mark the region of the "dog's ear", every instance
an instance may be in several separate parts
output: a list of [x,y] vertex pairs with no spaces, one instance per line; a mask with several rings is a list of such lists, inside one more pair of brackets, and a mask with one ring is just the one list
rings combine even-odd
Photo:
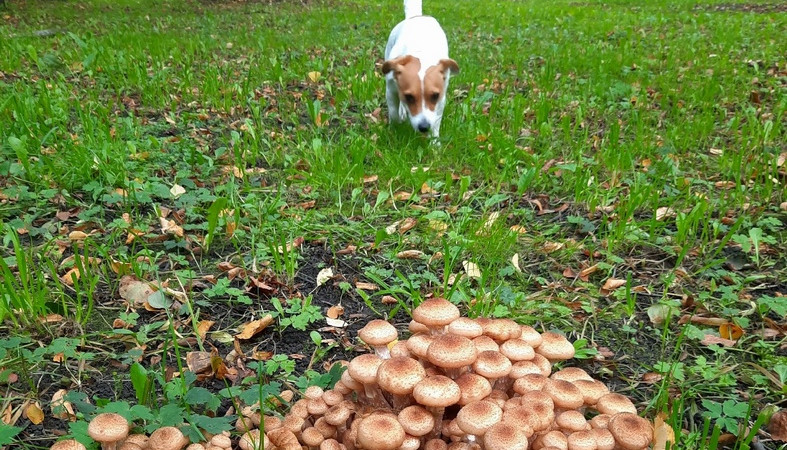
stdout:
[[413,57],[410,55],[404,55],[391,60],[385,61],[382,66],[382,72],[384,75],[388,73],[397,68],[397,66],[401,66],[405,65],[410,62]]
[[447,69],[451,71],[452,74],[457,73],[459,73],[460,70],[458,64],[452,59],[441,59],[440,62],[441,68],[442,66],[443,71],[447,70]]

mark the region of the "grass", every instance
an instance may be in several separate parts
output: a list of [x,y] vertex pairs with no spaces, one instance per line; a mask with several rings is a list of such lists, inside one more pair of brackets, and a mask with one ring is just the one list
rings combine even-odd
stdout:
[[[277,314],[278,334],[297,325],[315,331],[320,320],[310,296],[279,309],[258,299],[261,291],[282,299],[295,293],[311,268],[334,268],[337,302],[365,304],[381,314],[402,314],[431,292],[446,294],[472,314],[514,318],[585,341],[583,366],[637,401],[649,418],[663,411],[677,433],[677,448],[714,448],[706,438],[715,432],[744,449],[758,415],[784,405],[787,364],[783,295],[787,293],[785,76],[784,12],[780,4],[706,1],[506,2],[425,2],[425,12],[440,18],[462,72],[453,78],[438,148],[405,128],[388,127],[378,65],[388,30],[403,16],[399,1],[230,2],[96,1],[69,3],[9,1],[0,13],[0,223],[3,233],[0,314],[6,336],[24,336],[44,349],[63,338],[76,339],[75,367],[85,370],[85,356],[122,363],[112,376],[114,386],[130,385],[128,365],[141,360],[154,385],[189,417],[193,412],[185,398],[194,379],[168,391],[167,362],[204,319],[217,322],[207,341],[230,337],[240,325],[267,312]],[[49,356],[9,344],[0,355],[0,381],[9,385],[3,408],[50,401],[51,391],[14,389],[9,373],[31,383],[36,372],[64,377]],[[125,309],[119,301],[123,274],[158,283],[162,297],[185,306],[166,315]],[[262,381],[330,382],[279,355],[258,367]],[[305,341],[306,352],[324,358],[327,335]],[[205,396],[194,413],[208,418],[219,400]],[[89,374],[69,374],[63,386],[76,393]],[[730,328],[743,332],[730,347],[707,340],[730,336]],[[103,392],[100,402],[135,400],[118,392]],[[424,252],[413,260],[396,256],[407,249]],[[23,444],[31,449],[47,441],[40,435]],[[376,283],[378,290],[356,288],[357,281]],[[309,260],[318,246],[331,257]],[[603,289],[607,280],[623,280],[619,288]],[[395,296],[396,306],[382,304],[383,295]],[[138,418],[158,425],[160,416]],[[129,325],[112,329],[115,318]],[[41,322],[48,313],[63,317]],[[779,448],[762,434],[764,445]]]

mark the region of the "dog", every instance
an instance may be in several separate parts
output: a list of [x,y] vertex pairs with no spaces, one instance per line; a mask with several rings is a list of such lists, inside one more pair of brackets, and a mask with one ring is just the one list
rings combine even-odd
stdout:
[[449,55],[446,35],[437,20],[432,17],[422,15],[422,0],[404,0],[405,19],[397,24],[391,31],[385,50],[385,60],[382,66],[382,72],[386,80],[386,99],[390,123],[401,123],[408,119],[414,130],[423,133],[428,133],[433,140],[439,138],[439,132],[450,76],[459,72],[459,66]]

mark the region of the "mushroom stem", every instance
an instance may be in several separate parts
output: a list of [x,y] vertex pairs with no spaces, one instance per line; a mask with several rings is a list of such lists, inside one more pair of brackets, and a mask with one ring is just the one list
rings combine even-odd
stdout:
[[425,440],[429,440],[433,438],[439,438],[442,431],[442,421],[445,411],[445,407],[426,407],[427,410],[432,413],[434,420],[435,424],[433,429],[430,433],[425,436]]

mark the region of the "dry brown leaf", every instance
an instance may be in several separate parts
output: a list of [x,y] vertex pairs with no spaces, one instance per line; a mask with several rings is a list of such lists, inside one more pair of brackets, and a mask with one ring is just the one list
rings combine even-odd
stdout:
[[616,289],[626,284],[626,280],[620,279],[608,278],[610,279],[607,279],[602,287],[602,289],[609,291],[615,290]]
[[210,352],[198,351],[186,352],[186,360],[187,366],[192,373],[197,374],[208,372],[211,368],[211,362],[212,356]]
[[381,299],[381,303],[387,305],[394,304],[398,303],[395,297],[388,295],[384,295]]
[[564,248],[565,244],[564,243],[552,242],[545,242],[542,246],[542,250],[547,253],[552,253],[560,250]]
[[281,253],[290,252],[295,249],[300,247],[305,240],[303,237],[295,237],[292,242],[287,243],[285,247],[279,246],[277,248],[278,252]]
[[404,191],[398,191],[393,195],[393,199],[397,201],[405,201],[409,200],[412,196],[412,193]]
[[74,286],[74,279],[79,280],[81,274],[77,267],[73,267],[60,277],[61,282],[69,286]]
[[178,225],[175,221],[166,219],[167,218],[159,217],[162,233],[167,234],[173,235],[179,237],[184,237],[184,231],[182,227]]
[[379,288],[376,284],[367,282],[363,282],[359,281],[357,282],[356,283],[356,288],[361,290],[368,291],[375,291],[379,290]]
[[12,406],[9,401],[8,407],[7,405],[6,409],[3,411],[2,418],[2,422],[8,425],[14,425],[13,418],[13,410]]
[[363,177],[363,182],[364,184],[368,184],[376,182],[378,179],[379,178],[378,175],[369,175]]
[[215,321],[205,320],[203,320],[198,323],[196,332],[201,339],[205,339],[206,334],[215,323]]
[[63,322],[64,318],[61,314],[50,313],[45,316],[40,318],[39,321],[42,323],[58,323]]
[[37,401],[36,403],[31,403],[25,410],[25,416],[29,421],[35,425],[38,425],[42,423],[44,419],[44,414],[39,405]]
[[717,344],[726,347],[731,347],[735,345],[736,341],[730,339],[726,339],[718,336],[707,334],[700,342],[701,344],[706,345],[710,345]]
[[674,448],[675,438],[674,431],[670,425],[665,422],[666,415],[664,412],[660,412],[655,418],[654,423],[654,431],[653,450],[666,450],[668,442],[670,444],[670,448]]
[[520,234],[526,234],[527,231],[525,227],[517,224],[510,227],[510,230],[515,233]]
[[417,250],[406,250],[398,253],[397,253],[396,257],[400,259],[417,259],[421,258],[425,256],[424,252]]
[[723,150],[721,149],[715,148],[711,148],[710,147],[709,152],[711,155],[719,156],[723,155]]
[[477,231],[475,234],[481,236],[489,233],[492,228],[494,224],[498,219],[500,215],[500,211],[493,211],[486,220],[482,228]]
[[147,283],[139,280],[134,275],[126,275],[121,278],[119,286],[119,293],[121,297],[135,307],[142,307],[146,303],[148,298],[156,291]]
[[642,378],[642,382],[646,384],[654,384],[661,381],[664,378],[661,374],[653,372],[648,372],[643,374]]
[[591,266],[583,269],[579,272],[578,277],[583,281],[588,281],[590,275],[598,271],[598,265],[593,265]]
[[674,209],[670,207],[659,207],[656,211],[655,217],[657,221],[661,221],[667,218],[675,217],[676,213]]
[[736,187],[736,183],[733,181],[719,181],[715,183],[715,187],[719,189],[722,189],[727,190],[732,189]]
[[344,307],[341,305],[336,305],[329,307],[326,313],[327,318],[336,319],[342,315],[343,315],[344,311]]
[[76,421],[76,416],[72,404],[64,399],[65,395],[69,392],[65,389],[60,389],[53,394],[50,404],[51,411],[53,416],[60,419],[72,421]]
[[424,182],[421,187],[420,192],[425,195],[430,194],[434,194],[437,192],[426,183],[428,182]]
[[742,328],[736,324],[732,323],[726,323],[719,326],[719,333],[721,337],[726,339],[737,340],[741,338],[744,333]]
[[415,218],[409,217],[408,217],[401,222],[399,226],[399,233],[402,234],[406,233],[408,231],[416,226],[417,222]]
[[73,231],[69,233],[68,238],[71,242],[81,241],[85,240],[88,236],[89,235],[82,231]]
[[568,278],[572,278],[572,279],[577,277],[577,273],[572,269],[573,268],[567,267],[562,273],[564,277]]
[[273,323],[273,315],[267,314],[260,319],[247,323],[243,325],[241,331],[235,336],[239,339],[245,340],[249,339],[263,330],[268,326]]
[[718,327],[728,322],[726,319],[715,317],[706,317],[686,314],[682,316],[679,320],[678,324],[681,325],[688,323],[700,324],[710,326]]
[[781,409],[773,414],[773,415],[768,426],[768,431],[773,439],[779,441],[787,442],[787,409]]
[[345,248],[338,251],[335,253],[342,255],[349,254],[353,254],[357,251],[357,246],[348,244]]

